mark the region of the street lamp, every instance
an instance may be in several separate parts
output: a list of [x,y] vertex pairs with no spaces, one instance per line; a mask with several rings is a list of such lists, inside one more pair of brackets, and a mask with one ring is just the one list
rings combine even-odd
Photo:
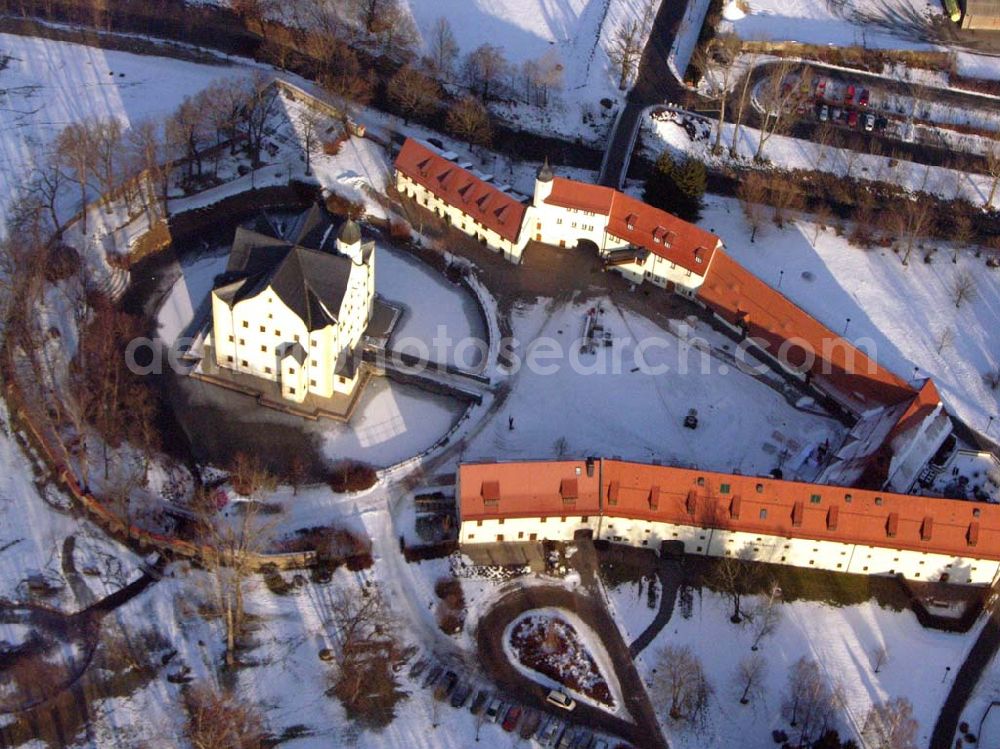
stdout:
[[986,429],[986,435],[988,436],[993,422],[997,417],[994,415],[990,415]]
[[779,277],[778,288],[781,288],[782,280],[784,272],[783,270],[779,270]]
[[846,319],[844,331],[843,335],[845,335],[846,336],[849,325],[851,321],[851,317],[847,317]]

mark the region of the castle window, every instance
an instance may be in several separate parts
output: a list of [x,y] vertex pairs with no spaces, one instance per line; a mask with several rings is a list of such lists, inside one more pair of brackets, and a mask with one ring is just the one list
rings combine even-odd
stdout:
[[262,333],[266,332],[266,326],[262,325],[260,325],[259,328],[260,332]]
[[270,367],[265,367],[265,373],[268,374],[272,374],[272,368]]
[[261,345],[260,350],[261,348],[261,352],[266,353],[267,351],[267,346],[265,345]]
[[310,382],[311,386],[315,388],[316,386],[317,388],[317,382],[315,379],[311,379]]
[[761,508],[759,512],[759,519],[762,520],[766,520],[767,518],[767,509],[765,508]]
[[876,497],[874,501],[875,506],[880,506],[884,503],[882,497]]
[[245,346],[245,339],[241,338],[239,340],[239,345],[243,346],[244,344]]
[[276,329],[275,331],[275,335],[276,337],[280,337],[281,335],[281,331]]
[[294,387],[289,387],[289,394],[293,395],[297,392],[296,391]]
[[845,494],[845,503],[851,503],[852,501],[852,495],[850,494]]
[[230,342],[234,342],[234,340],[235,340],[233,335],[229,335],[228,337],[228,341]]
[[819,504],[821,501],[821,495],[817,494],[812,494],[810,498],[810,503],[813,504]]
[[756,492],[759,494],[763,493],[764,489],[764,485],[760,483],[756,484]]
[[228,363],[233,363],[234,359],[233,356],[227,356],[226,358]]
[[295,373],[295,369],[291,367],[288,370],[289,375],[294,375]]
[[243,321],[242,322],[242,327],[244,328],[248,328],[249,326],[249,322],[245,320]]
[[241,362],[241,366],[245,368],[248,367],[248,363],[246,360],[242,360]]

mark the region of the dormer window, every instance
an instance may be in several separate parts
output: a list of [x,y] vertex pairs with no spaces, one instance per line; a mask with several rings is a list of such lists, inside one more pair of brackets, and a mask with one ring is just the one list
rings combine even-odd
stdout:
[[635,214],[629,214],[626,218],[626,225],[628,230],[634,230],[635,228],[637,217]]
[[662,226],[657,226],[653,231],[653,239],[655,243],[660,244],[666,244],[668,235],[669,234],[666,228]]

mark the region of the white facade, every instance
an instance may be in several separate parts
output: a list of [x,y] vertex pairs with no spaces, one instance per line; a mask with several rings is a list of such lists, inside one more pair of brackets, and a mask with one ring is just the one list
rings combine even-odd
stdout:
[[300,403],[311,393],[321,397],[352,393],[359,380],[357,366],[345,366],[345,357],[351,356],[358,346],[371,318],[374,295],[374,250],[364,259],[360,240],[346,245],[337,239],[337,250],[351,258],[349,277],[339,308],[327,310],[334,320],[320,329],[309,331],[305,321],[284,303],[270,284],[256,294],[230,305],[224,297],[230,286],[217,287],[212,293],[212,332],[209,340],[217,367],[280,383],[282,397]]
[[517,242],[512,242],[465,213],[457,206],[448,203],[397,169],[396,176],[396,190],[443,218],[451,225],[464,232],[492,250],[502,252],[505,259],[516,264],[520,263],[524,248],[528,240],[527,235],[520,226]]
[[684,553],[710,556],[736,556],[740,559],[866,575],[901,575],[907,579],[983,585],[991,585],[1000,571],[1000,562],[996,561],[831,541],[744,532],[626,518],[606,514],[602,516],[495,519],[462,521],[459,543],[481,543],[551,541],[571,541],[578,530],[591,530],[595,539],[660,550],[663,542],[681,542]]

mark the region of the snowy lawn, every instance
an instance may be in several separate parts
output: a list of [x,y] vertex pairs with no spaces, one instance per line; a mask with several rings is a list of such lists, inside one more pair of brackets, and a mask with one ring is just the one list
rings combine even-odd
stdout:
[[[0,70],[0,127],[4,134],[0,144],[0,194],[10,196],[25,183],[32,168],[44,160],[43,156],[60,131],[68,124],[92,118],[115,118],[127,127],[146,119],[161,120],[175,110],[186,96],[193,95],[218,78],[248,74],[245,68],[207,65],[101,49],[39,38],[0,34],[0,52],[10,56],[7,67]],[[0,207],[0,220],[6,215],[7,206],[5,201]]]
[[[470,442],[463,459],[537,459],[568,455],[616,455],[629,460],[661,460],[668,464],[753,474],[766,473],[776,466],[782,454],[793,455],[829,440],[835,444],[842,430],[835,421],[796,409],[768,385],[695,348],[646,319],[604,299],[582,304],[560,304],[550,300],[514,310],[514,336],[521,344],[517,353],[523,364],[510,379],[512,391],[503,408]],[[586,310],[599,305],[605,310],[601,320],[615,343],[592,354],[578,354]],[[704,325],[691,328],[692,336],[715,348],[731,345]],[[700,423],[696,430],[683,428],[683,420],[691,407],[697,409]],[[785,464],[786,476],[795,472],[795,467]],[[638,362],[648,365],[634,372]]]
[[[831,230],[821,231],[814,245],[815,228],[806,218],[781,231],[769,223],[753,244],[748,243],[750,233],[737,200],[713,197],[708,200],[701,224],[720,235],[733,257],[773,287],[781,280],[781,292],[839,334],[850,319],[846,337],[858,344],[866,344],[879,363],[905,378],[912,378],[916,366],[920,377],[932,376],[948,409],[976,430],[985,431],[989,415],[1000,413],[1000,393],[982,381],[984,373],[1000,365],[996,352],[1000,343],[1000,271],[986,268],[984,261],[963,252],[957,265],[951,262],[951,248],[934,241],[928,246],[941,247],[930,265],[923,262],[921,251],[915,251],[908,266],[903,266],[898,255],[886,249],[865,250],[854,247]],[[975,297],[956,310],[951,289],[955,275],[964,269],[976,276]]]
[[[983,205],[990,192],[991,178],[987,175],[968,173],[952,169],[927,165],[823,145],[807,140],[775,134],[766,139],[762,154],[768,162],[784,170],[817,170],[851,178],[895,184],[911,192],[923,191],[947,199],[960,197],[977,206]],[[645,145],[647,157],[655,160],[665,148],[674,154],[690,154],[707,163],[728,163],[735,166],[751,165],[758,148],[760,130],[746,126],[740,127],[736,159],[729,156],[735,128],[734,123],[724,123],[722,137],[723,154],[711,154],[717,122],[707,118],[668,111],[648,118],[643,123],[643,130],[648,137]],[[694,133],[692,137],[679,119],[687,120]],[[993,197],[993,207],[1000,207],[1000,191]]]
[[609,603],[609,611],[615,620],[627,643],[631,643],[651,625],[659,609],[661,592],[658,577],[646,578],[636,581],[625,581],[613,586],[606,582],[604,587]]
[[[660,711],[672,747],[683,749],[706,746],[738,746],[754,749],[774,747],[770,731],[780,728],[795,736],[780,713],[787,687],[789,667],[802,656],[817,660],[824,677],[842,688],[846,703],[838,727],[843,738],[857,737],[872,704],[899,696],[911,700],[919,726],[916,745],[926,746],[939,710],[955,676],[980,627],[965,634],[953,634],[922,628],[910,610],[897,612],[870,601],[860,605],[837,607],[806,601],[780,604],[782,617],[775,633],[762,641],[759,652],[766,664],[761,698],[756,704],[740,705],[739,699],[742,689],[734,675],[740,660],[751,654],[752,627],[731,624],[729,599],[705,590],[695,597],[690,618],[684,618],[679,609],[657,638],[636,661],[645,682],[650,683],[659,650],[667,645],[689,645],[701,661],[713,690],[706,729],[680,730]],[[888,649],[889,659],[874,673],[872,651],[883,646]]]
[[733,31],[745,40],[776,41],[791,41],[813,44],[900,49],[929,46],[925,40],[926,28],[934,19],[943,19],[942,5],[935,0],[901,0],[890,2],[882,0],[847,0],[843,2],[824,2],[820,0],[748,0],[749,13],[744,14],[736,9],[735,1],[728,4],[719,31]]

